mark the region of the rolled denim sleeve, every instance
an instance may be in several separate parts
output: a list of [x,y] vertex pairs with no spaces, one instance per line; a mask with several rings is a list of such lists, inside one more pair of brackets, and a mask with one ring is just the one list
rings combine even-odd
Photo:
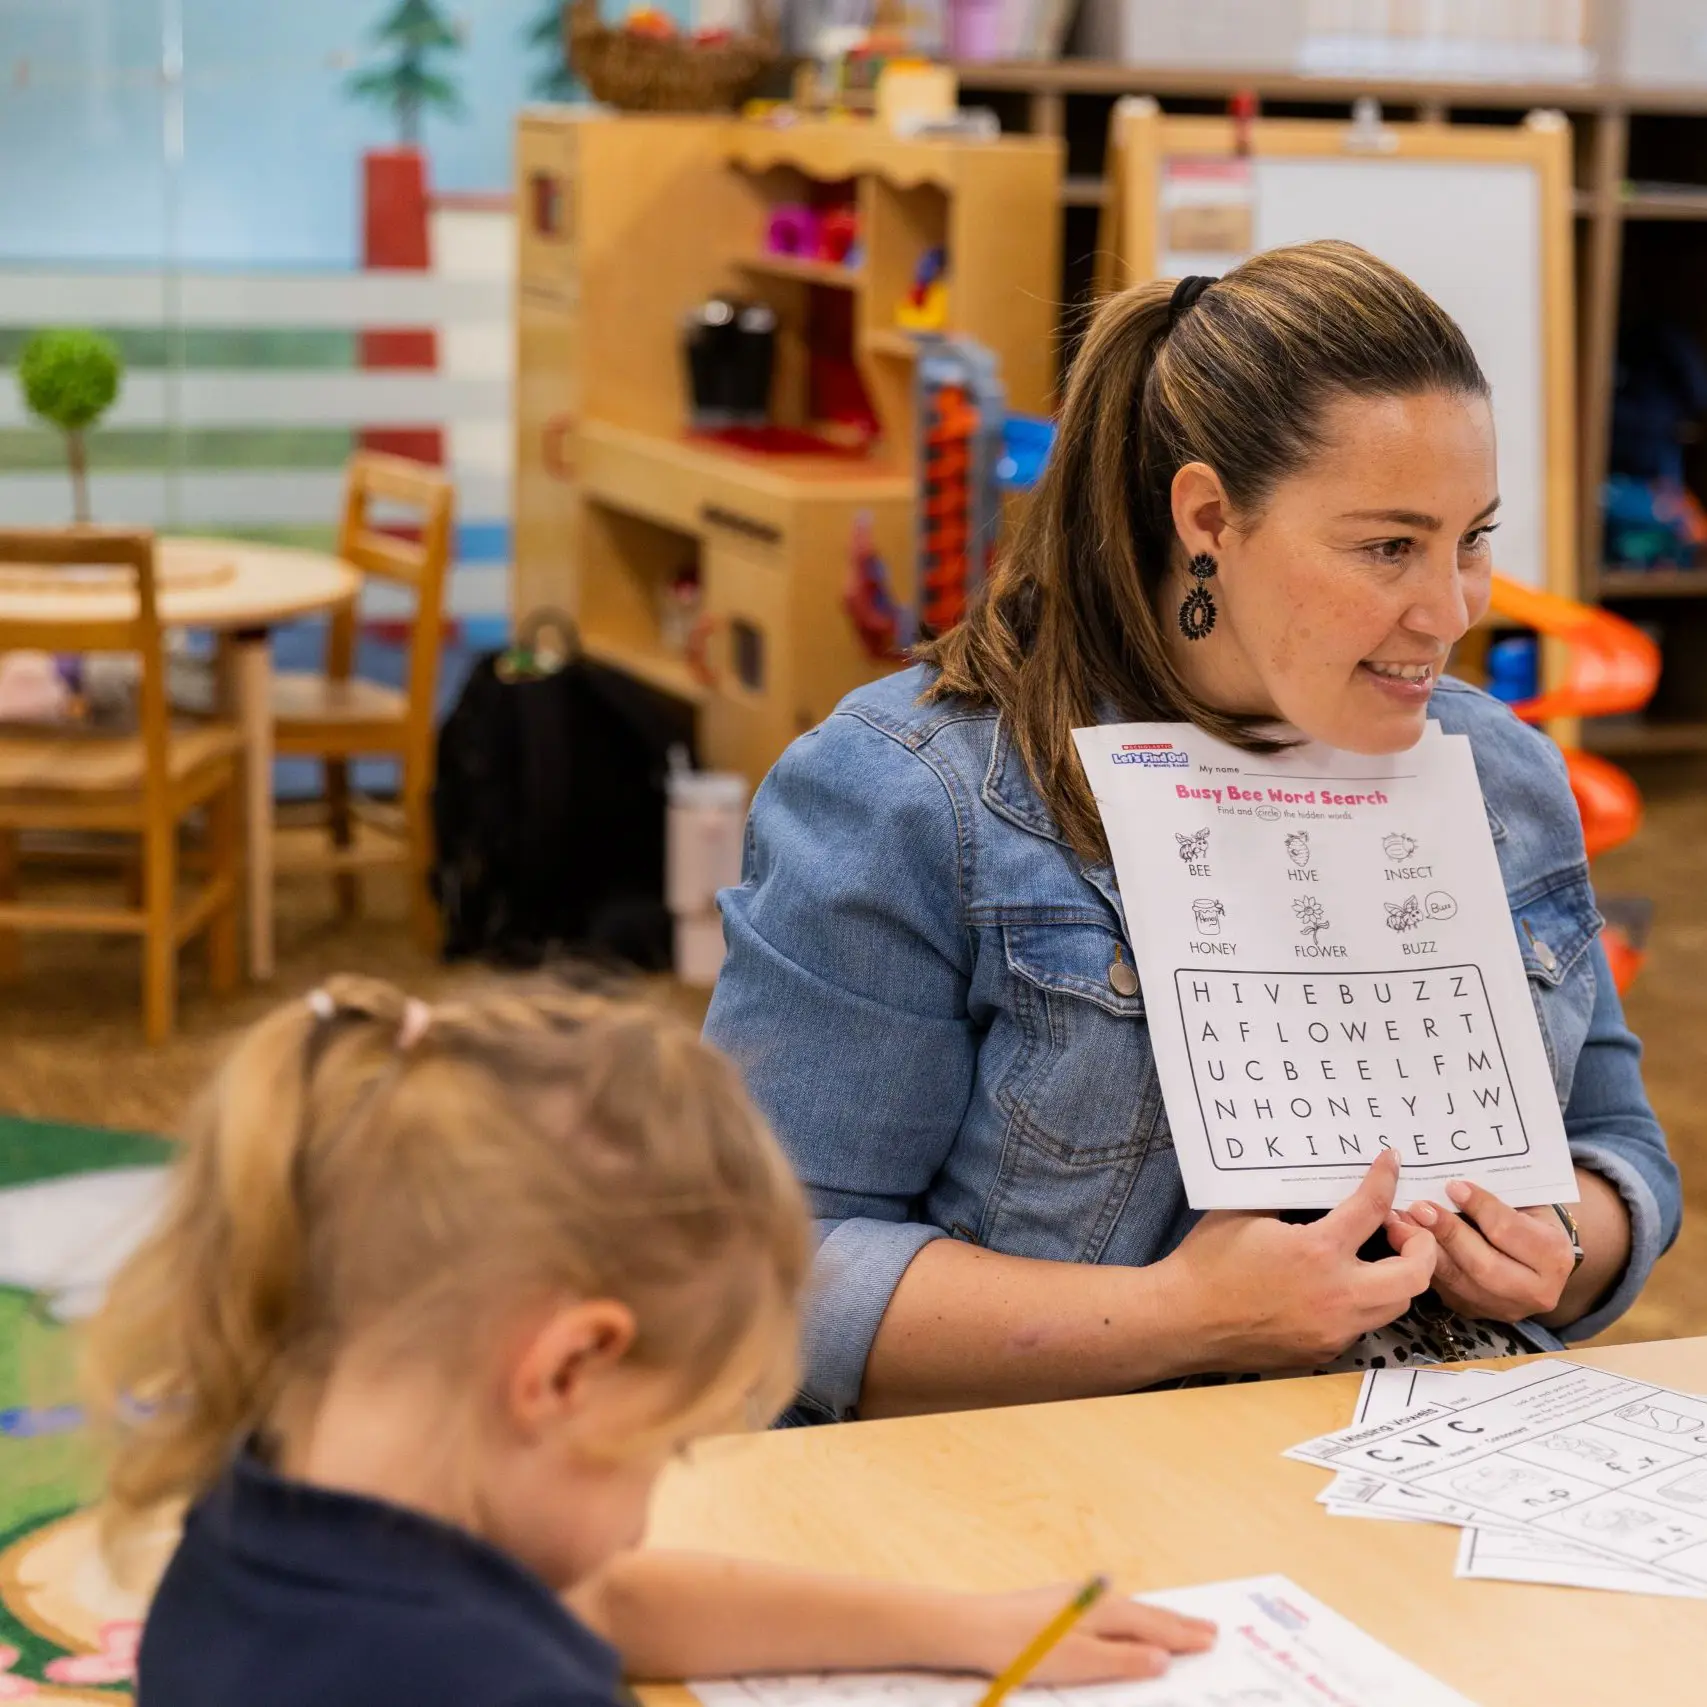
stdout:
[[1627,1027],[1603,946],[1597,940],[1592,947],[1597,993],[1588,1033],[1578,1062],[1564,1120],[1574,1162],[1601,1175],[1620,1192],[1630,1218],[1632,1244],[1628,1264],[1613,1288],[1587,1316],[1561,1331],[1566,1342],[1584,1340],[1614,1323],[1639,1295],[1656,1262],[1677,1237],[1682,1213],[1681,1179],[1645,1093],[1640,1072],[1641,1044]]
[[966,1011],[972,949],[962,919],[959,822],[949,780],[918,753],[853,713],[839,713],[791,746],[758,791],[750,816],[742,885],[720,894],[727,955],[707,1017],[705,1037],[735,1060],[807,1189],[820,1237],[805,1335],[805,1399],[812,1408],[845,1418],[857,1405],[868,1353],[891,1297],[914,1256],[944,1231],[925,1220],[919,1206],[955,1141],[973,1084],[979,1036]]

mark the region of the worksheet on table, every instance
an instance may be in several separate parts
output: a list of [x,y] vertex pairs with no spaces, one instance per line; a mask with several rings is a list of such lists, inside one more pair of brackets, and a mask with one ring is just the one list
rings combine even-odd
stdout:
[[1130,724],[1075,730],[1075,740],[1108,836],[1176,1152],[1193,1208],[1328,1208],[1347,1194],[1386,1147],[1404,1162],[1398,1203],[1440,1197],[1448,1180],[1475,1179],[1517,1206],[1576,1200],[1577,1190],[1558,1103],[1467,738],[1433,731],[1408,752],[1368,757],[1305,743],[1274,754],[1248,754],[1184,724]]
[[1287,1456],[1450,1505],[1467,1516],[1455,1520],[1523,1530],[1579,1543],[1609,1559],[1648,1568],[1697,1591],[1707,1589],[1707,1400],[1567,1362],[1543,1361],[1510,1373],[1505,1390],[1449,1408],[1433,1405],[1398,1418],[1339,1431],[1289,1449]]
[[[1469,1700],[1397,1655],[1280,1575],[1147,1594],[1141,1599],[1217,1623],[1220,1637],[1210,1653],[1176,1659],[1161,1679],[1070,1688],[1029,1688],[1009,1698],[1025,1707],[1306,1707],[1471,1707]],[[974,1707],[988,1686],[984,1680],[909,1674],[842,1674],[825,1676],[759,1677],[688,1685],[707,1707]]]

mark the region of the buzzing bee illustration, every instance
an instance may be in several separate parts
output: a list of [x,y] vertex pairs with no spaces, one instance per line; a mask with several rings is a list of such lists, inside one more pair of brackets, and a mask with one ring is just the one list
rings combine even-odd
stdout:
[[1198,862],[1206,857],[1210,828],[1206,827],[1188,836],[1175,832],[1176,841],[1179,845],[1179,857],[1188,864]]
[[1421,904],[1417,896],[1411,895],[1401,903],[1384,902],[1387,926],[1396,932],[1403,932],[1414,929],[1420,924],[1422,917]]

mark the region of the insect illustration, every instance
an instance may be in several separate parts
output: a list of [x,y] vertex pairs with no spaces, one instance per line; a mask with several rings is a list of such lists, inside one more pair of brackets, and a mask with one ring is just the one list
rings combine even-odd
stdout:
[[1188,836],[1175,832],[1176,841],[1179,845],[1179,857],[1186,863],[1194,863],[1206,857],[1209,828],[1206,827]]
[[1387,858],[1396,864],[1403,864],[1415,851],[1417,844],[1415,840],[1406,835],[1395,832],[1384,836],[1382,845]]
[[1308,865],[1310,856],[1308,832],[1299,831],[1288,834],[1285,838],[1286,851],[1295,866],[1304,867]]
[[1331,926],[1321,901],[1314,896],[1301,896],[1292,903],[1292,910],[1302,926],[1300,934],[1309,936],[1313,944],[1319,940],[1319,934]]
[[1403,903],[1384,903],[1388,927],[1396,932],[1402,932],[1414,929],[1420,924],[1422,916],[1421,905],[1416,895],[1408,896]]

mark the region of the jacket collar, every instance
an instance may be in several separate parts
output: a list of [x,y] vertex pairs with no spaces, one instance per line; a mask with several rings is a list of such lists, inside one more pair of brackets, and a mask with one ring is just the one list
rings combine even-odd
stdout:
[[981,799],[991,811],[1020,830],[1052,842],[1063,848],[1083,879],[1101,894],[1118,916],[1125,932],[1125,914],[1112,865],[1107,862],[1087,862],[1069,846],[1037,789],[1011,735],[1007,719],[997,715],[990,758],[981,790]]

